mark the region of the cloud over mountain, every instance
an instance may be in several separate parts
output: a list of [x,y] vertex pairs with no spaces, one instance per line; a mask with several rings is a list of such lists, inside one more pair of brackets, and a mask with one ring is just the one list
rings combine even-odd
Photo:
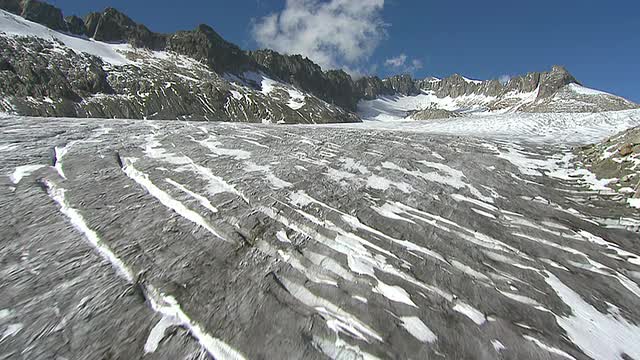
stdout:
[[287,0],[285,7],[281,12],[271,14],[254,21],[252,28],[253,37],[259,45],[290,54],[299,54],[308,57],[326,69],[337,68],[353,68],[362,66],[386,35],[385,26],[381,16],[385,0],[332,0],[328,1],[310,0]]
[[403,53],[395,57],[390,58],[385,61],[385,66],[390,69],[397,72],[412,73],[422,68],[423,64],[421,60],[415,59],[410,60],[406,54]]

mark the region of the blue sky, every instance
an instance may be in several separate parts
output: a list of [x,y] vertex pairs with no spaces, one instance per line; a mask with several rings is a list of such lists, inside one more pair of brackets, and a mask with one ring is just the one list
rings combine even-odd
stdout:
[[640,20],[640,1],[620,0],[613,2],[582,0],[539,0],[535,2],[498,0],[481,1],[377,0],[186,0],[179,2],[166,0],[144,1],[118,0],[49,0],[68,14],[81,15],[110,6],[118,8],[155,31],[164,32],[193,28],[200,23],[208,23],[228,40],[246,49],[268,46],[284,52],[302,52],[323,65],[348,68],[352,73],[374,73],[381,76],[407,71],[418,77],[433,75],[440,77],[458,72],[470,78],[487,79],[549,69],[554,64],[564,65],[586,86],[611,92],[640,103],[640,43],[638,39]]

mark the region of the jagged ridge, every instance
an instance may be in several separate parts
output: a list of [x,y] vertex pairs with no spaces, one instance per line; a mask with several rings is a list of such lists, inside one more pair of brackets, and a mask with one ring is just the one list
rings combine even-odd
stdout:
[[[189,57],[203,63],[218,75],[234,74],[242,78],[244,73],[263,74],[268,78],[292,85],[329,104],[323,108],[336,107],[355,114],[361,101],[374,100],[382,96],[414,96],[428,94],[441,98],[457,98],[477,95],[491,99],[480,104],[473,103],[471,107],[491,111],[509,110],[530,112],[557,111],[587,112],[635,108],[637,105],[623,99],[607,94],[595,98],[565,90],[566,85],[580,83],[565,69],[555,65],[550,72],[537,72],[513,78],[505,85],[496,80],[480,81],[470,80],[456,74],[444,79],[429,78],[417,80],[408,75],[399,75],[384,79],[373,76],[355,80],[342,70],[323,71],[317,64],[299,55],[283,55],[271,50],[245,51],[224,39],[209,26],[201,25],[191,31],[180,31],[173,34],[158,34],[113,8],[88,14],[84,19],[74,16],[64,17],[60,10],[50,5],[34,0],[0,0],[1,8],[53,29],[110,43],[127,43],[135,48],[169,52]],[[91,61],[92,69],[89,79],[98,85],[83,85],[78,89],[66,90],[66,84],[58,85],[67,74],[57,74],[34,78],[30,73],[42,72],[40,68],[17,77],[22,82],[35,81],[36,86],[25,86],[19,89],[9,86],[3,86],[3,95],[21,97],[19,108],[25,108],[25,97],[53,96],[54,100],[63,99],[78,103],[86,99],[80,93],[89,88],[91,94],[114,94],[113,77],[107,68],[105,73],[95,69],[103,66],[95,59]],[[409,113],[423,112],[421,118],[432,118],[435,114],[440,117],[461,109],[440,109],[436,103],[423,108],[407,109]],[[183,116],[196,119],[209,118],[189,106],[162,112],[172,118]],[[339,115],[322,114],[322,121],[356,121],[356,116],[345,116],[342,111],[333,110],[327,112]],[[135,118],[142,118],[159,112],[130,105],[126,115]],[[244,108],[242,120],[233,116],[221,117],[228,120],[259,121],[267,112],[247,114]],[[83,111],[70,111],[67,103],[63,112],[54,112],[52,115],[83,116]],[[8,69],[16,67],[11,54],[6,54],[1,64]],[[176,106],[165,93],[166,100],[158,97],[157,101],[161,108]],[[223,96],[210,94],[219,101],[206,104],[217,109],[224,105]],[[534,93],[531,101],[523,102],[521,94]],[[114,91],[116,95],[136,96],[122,89]],[[189,97],[188,93],[180,93],[176,98]],[[104,116],[121,115],[103,111]],[[220,118],[214,110],[209,116]],[[262,84],[253,84],[259,91]],[[423,111],[433,108],[429,115]],[[301,116],[294,116],[298,122]],[[44,90],[48,86],[53,88]]]

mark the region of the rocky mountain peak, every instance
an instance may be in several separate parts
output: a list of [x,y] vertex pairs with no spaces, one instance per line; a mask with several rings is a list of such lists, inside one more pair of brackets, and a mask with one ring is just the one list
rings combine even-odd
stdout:
[[328,102],[339,106],[350,111],[355,111],[357,103],[360,98],[354,82],[348,74],[341,70],[331,70],[324,72],[321,67],[313,62],[309,59],[300,55],[284,55],[271,50],[258,50],[249,52],[248,55],[259,65],[261,70],[291,84],[311,93]]
[[551,72],[546,72],[541,74],[539,86],[540,88],[538,95],[538,99],[546,98],[551,96],[557,91],[566,85],[573,83],[580,84],[563,66],[553,65]]
[[564,73],[569,74],[569,73],[565,67],[560,65],[553,65],[552,68],[551,72],[554,73]]
[[17,15],[21,15],[22,9],[21,5],[21,1],[17,0],[0,0],[0,8]]
[[87,31],[87,29],[85,25],[84,20],[77,16],[73,15],[65,17],[65,21],[67,25],[68,29],[69,32],[75,35],[86,35]]
[[415,82],[409,74],[403,74],[390,77],[383,80],[387,87],[391,89],[396,93],[404,95],[415,95],[419,93],[418,89]]
[[[74,16],[63,17],[59,9],[36,0],[0,0],[0,8],[53,29],[91,37],[96,40],[111,43],[126,42],[136,47],[169,52],[198,61],[211,73],[205,77],[228,84],[230,78],[242,79],[255,78],[286,83],[294,86],[283,85],[280,91],[261,95],[275,96],[286,103],[287,109],[269,112],[283,114],[298,109],[305,95],[311,96],[341,109],[332,116],[342,115],[344,109],[354,117],[362,100],[374,100],[381,96],[414,96],[425,92],[440,98],[450,98],[460,103],[461,111],[481,110],[486,111],[555,111],[559,108],[576,110],[575,106],[558,105],[556,100],[581,98],[573,103],[594,104],[593,93],[579,93],[580,89],[566,86],[578,82],[564,67],[555,65],[547,72],[536,72],[514,77],[505,84],[497,80],[471,80],[458,73],[442,79],[428,77],[417,81],[407,74],[393,76],[383,79],[373,76],[354,79],[342,70],[324,70],[308,58],[294,54],[281,54],[271,50],[246,51],[227,41],[210,26],[202,24],[192,30],[166,34],[155,33],[114,8],[88,14],[84,19]],[[20,93],[15,86],[7,85],[5,95],[32,96],[54,95],[73,101],[98,93],[110,94],[112,84],[118,94],[126,97],[132,86],[109,83],[98,58],[88,60],[96,69],[90,77],[95,85],[74,81],[69,86],[78,96],[68,96],[69,91],[58,94],[51,82],[41,81],[37,91],[26,87]],[[15,52],[19,47],[27,58],[30,46],[37,55],[45,44],[37,41],[28,41],[22,45],[13,43],[4,51],[2,68],[8,77],[14,76],[10,69],[19,68],[20,58]],[[623,99],[610,97],[595,105],[582,107],[577,111],[597,111],[626,109],[638,106]],[[239,102],[244,97],[236,91],[220,90],[220,86],[203,83],[205,87],[212,89],[209,100],[219,105],[231,97]],[[150,108],[173,109],[161,116],[185,115],[189,113],[180,101],[165,107],[166,95]],[[451,115],[436,107],[415,116],[424,119]],[[148,115],[136,108],[125,114],[128,118]],[[35,72],[46,72],[38,78],[45,79],[51,77],[39,63]],[[18,69],[17,73],[29,80],[31,69]],[[184,89],[176,90],[176,98],[185,98],[189,92]],[[56,81],[64,82],[70,74],[57,75]],[[160,85],[143,85],[140,94],[148,93],[147,88]],[[227,72],[238,77],[218,76]],[[70,72],[75,65],[64,63]],[[264,118],[263,114],[254,115],[255,119]],[[133,75],[131,81],[143,81]],[[300,90],[307,94],[294,95]],[[128,63],[124,60],[119,65]]]
[[383,80],[376,76],[372,76],[368,77],[363,77],[355,81],[355,86],[361,97],[366,100],[372,100],[376,98],[381,95],[392,95],[394,92]]
[[195,30],[189,31],[180,31],[167,37],[166,50],[175,52],[203,62],[219,73],[228,72],[239,72],[249,70],[255,68],[254,64],[250,57],[242,50],[237,46],[223,39],[214,29],[207,25],[202,24],[197,26]]
[[0,8],[20,16],[31,21],[42,24],[54,30],[67,31],[67,26],[62,14],[61,10],[49,4],[35,0],[0,0]]
[[87,35],[99,41],[112,42],[118,42],[122,41],[127,42],[136,47],[141,47],[155,50],[159,50],[164,48],[166,44],[166,36],[162,34],[153,33],[145,26],[137,23],[123,13],[114,8],[107,8],[101,13],[90,13],[85,19],[85,23]]

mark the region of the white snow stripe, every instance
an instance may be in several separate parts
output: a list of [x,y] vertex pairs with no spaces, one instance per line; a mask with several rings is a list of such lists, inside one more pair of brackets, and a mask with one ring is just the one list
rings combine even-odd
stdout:
[[402,325],[411,335],[421,342],[426,343],[432,343],[436,341],[437,337],[424,323],[420,318],[416,317],[401,317]]
[[209,200],[205,197],[201,195],[195,193],[191,191],[181,184],[176,182],[169,178],[166,178],[165,181],[195,199],[199,201],[202,205],[213,213],[217,213],[218,209],[213,206]]
[[452,309],[466,316],[478,325],[483,325],[486,321],[485,315],[481,312],[476,309],[472,306],[463,302],[457,302]]
[[[244,357],[219,339],[214,338],[205,332],[184,313],[177,302],[173,297],[162,294],[148,284],[145,289],[153,310],[169,318],[165,323],[156,325],[152,331],[150,337],[145,345],[145,352],[153,352],[161,340],[160,333],[164,333],[165,327],[175,323],[185,326],[206,350],[216,359],[244,359]],[[84,234],[86,238],[103,257],[107,259],[122,277],[130,284],[134,283],[134,277],[132,272],[99,238],[95,231],[90,229],[83,218],[76,209],[70,207],[65,201],[65,190],[47,180],[45,184],[49,191],[49,196],[60,206],[60,210],[70,221],[75,228]]]
[[34,172],[46,166],[44,165],[39,164],[35,164],[33,165],[26,165],[20,166],[15,168],[14,172],[9,176],[10,180],[15,184],[18,184],[22,179],[23,178],[30,175]]
[[164,339],[166,331],[169,327],[182,324],[174,318],[169,316],[163,315],[161,319],[152,329],[146,341],[144,346],[144,350],[145,354],[152,353],[156,351],[161,341]]
[[534,343],[535,344],[539,347],[549,352],[563,357],[568,359],[575,360],[576,360],[574,357],[567,353],[557,348],[548,345],[537,339],[533,337],[528,335],[524,335],[523,338]]
[[189,209],[182,203],[174,199],[167,193],[156,186],[149,180],[148,175],[137,170],[133,165],[137,159],[131,158],[124,158],[124,165],[123,170],[127,176],[144,188],[163,205],[174,211],[182,217],[203,228],[210,233],[222,240],[227,241],[224,237],[214,230],[204,218],[199,214]]
[[214,359],[223,360],[245,360],[244,356],[239,352],[231,347],[226,343],[219,339],[213,337],[202,329],[200,325],[194,322],[182,309],[179,303],[172,296],[168,296],[160,292],[151,286],[147,289],[152,309],[157,312],[168,318],[172,321],[179,324],[188,330]]
[[65,197],[65,189],[59,187],[46,179],[44,183],[47,188],[49,196],[60,206],[61,213],[66,216],[73,226],[82,233],[92,246],[98,251],[100,255],[108,261],[120,276],[124,278],[128,283],[133,283],[134,276],[131,270],[127,268],[125,264],[114,254],[108,246],[101,241],[96,232],[90,229],[83,217],[77,210],[69,206]]

